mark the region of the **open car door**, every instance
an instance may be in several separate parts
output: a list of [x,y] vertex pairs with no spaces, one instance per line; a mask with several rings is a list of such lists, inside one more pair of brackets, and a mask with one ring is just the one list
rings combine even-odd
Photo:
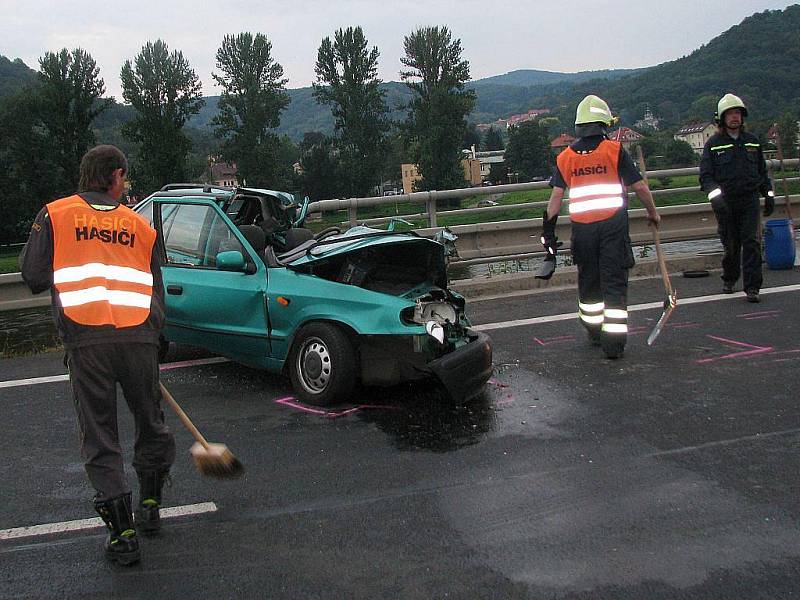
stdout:
[[162,245],[162,270],[166,296],[167,323],[164,334],[170,341],[203,347],[246,364],[263,367],[270,354],[266,300],[267,269],[250,244],[219,207],[211,199],[163,198],[154,199],[153,221]]

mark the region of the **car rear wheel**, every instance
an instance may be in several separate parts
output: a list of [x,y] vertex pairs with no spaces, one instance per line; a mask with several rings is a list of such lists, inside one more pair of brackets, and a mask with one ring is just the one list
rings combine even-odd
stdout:
[[325,406],[345,401],[353,389],[356,377],[356,355],[351,341],[341,328],[328,323],[312,323],[302,328],[297,334],[289,366],[291,380],[295,391],[301,401],[316,405]]

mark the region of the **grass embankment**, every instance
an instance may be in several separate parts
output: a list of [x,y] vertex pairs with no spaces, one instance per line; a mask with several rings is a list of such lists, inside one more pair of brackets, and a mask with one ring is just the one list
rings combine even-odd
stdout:
[[0,249],[0,273],[11,273],[19,271],[18,264],[18,257],[21,247],[15,247],[12,249],[4,248]]

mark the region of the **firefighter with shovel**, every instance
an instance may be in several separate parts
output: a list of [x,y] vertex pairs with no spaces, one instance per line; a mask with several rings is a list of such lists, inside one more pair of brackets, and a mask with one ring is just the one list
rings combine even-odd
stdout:
[[612,115],[607,103],[597,96],[588,95],[578,104],[575,125],[577,140],[557,156],[557,165],[550,182],[553,189],[543,219],[542,243],[548,254],[538,278],[549,279],[555,269],[555,257],[559,244],[556,234],[556,224],[566,190],[569,189],[569,214],[572,225],[571,252],[578,270],[579,316],[592,344],[601,346],[607,358],[616,359],[623,356],[627,337],[627,298],[628,270],[635,264],[630,244],[625,186],[631,187],[646,209],[651,223],[657,227],[660,219],[647,184],[628,153],[619,143],[608,139],[608,128],[618,120]]

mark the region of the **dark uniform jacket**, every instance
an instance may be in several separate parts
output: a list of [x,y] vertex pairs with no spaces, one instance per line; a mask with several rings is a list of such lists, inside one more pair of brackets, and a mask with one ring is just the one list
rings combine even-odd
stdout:
[[[160,332],[164,322],[164,292],[160,266],[160,247],[157,241],[153,248],[150,264],[150,268],[153,279],[151,307],[149,316],[140,326],[117,328],[112,325],[88,326],[77,323],[65,316],[59,305],[57,294],[53,282],[54,237],[50,218],[46,205],[38,214],[33,224],[28,241],[20,255],[19,262],[23,279],[34,294],[51,289],[54,319],[60,336],[66,348],[72,348],[104,343],[130,342],[158,344]],[[96,192],[83,192],[79,196],[92,205],[118,206],[118,203],[105,194]]]
[[752,196],[757,192],[764,196],[772,189],[761,147],[757,137],[745,131],[741,131],[737,139],[733,138],[726,133],[717,133],[706,142],[700,164],[700,181],[702,190],[708,193],[719,187],[722,191],[724,197]]

